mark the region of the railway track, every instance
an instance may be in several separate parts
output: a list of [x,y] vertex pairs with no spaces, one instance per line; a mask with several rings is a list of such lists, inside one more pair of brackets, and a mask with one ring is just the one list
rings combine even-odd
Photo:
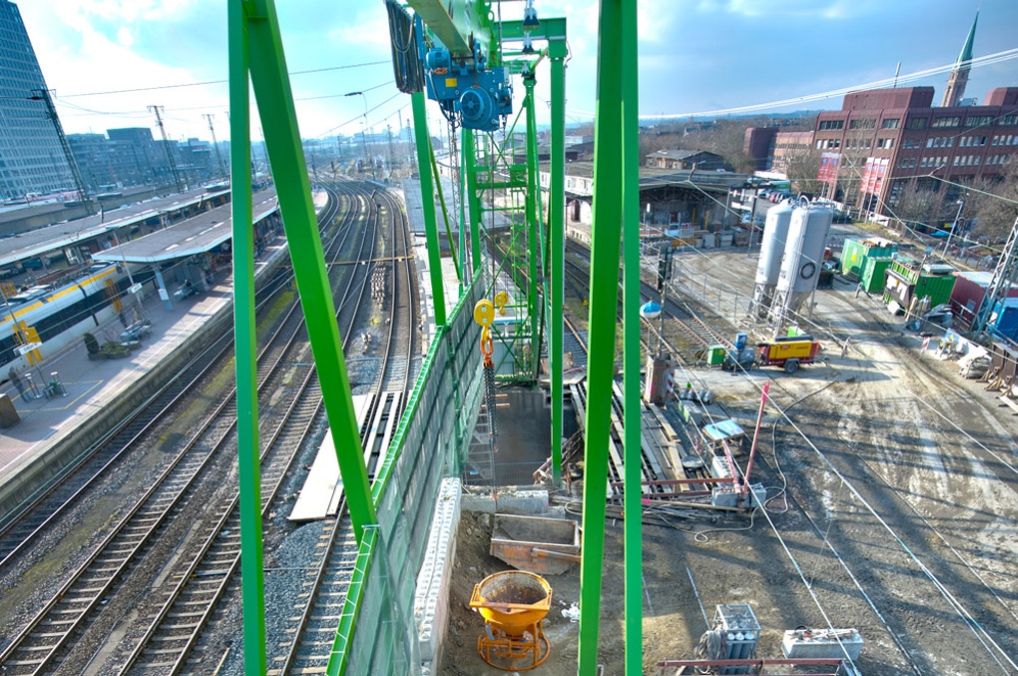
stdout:
[[[388,448],[388,441],[403,411],[412,381],[411,359],[418,351],[414,308],[418,308],[418,296],[408,224],[400,204],[388,193],[378,193],[391,225],[389,244],[392,256],[386,275],[391,293],[392,309],[383,357],[384,361],[361,432],[369,478],[373,478]],[[275,644],[279,650],[270,651],[270,675],[313,673],[326,667],[332,647],[331,639],[337,629],[357,554],[353,530],[343,508],[340,518],[323,523],[320,538],[324,554],[315,565],[305,572],[305,585],[308,601],[301,613],[288,622],[283,633],[293,639]]]
[[[47,533],[65,512],[106,476],[128,463],[130,451],[158,434],[159,427],[167,419],[175,417],[175,412],[186,406],[188,397],[197,391],[230,360],[233,348],[232,335],[227,332],[193,358],[174,376],[101,439],[82,451],[72,464],[39,487],[33,496],[0,518],[0,570],[16,564],[17,559],[39,536]],[[268,307],[273,304],[292,278],[286,271],[280,271],[257,295],[259,318],[264,318]],[[336,196],[321,215],[319,222],[326,226],[341,212],[348,213],[348,196]]]
[[[34,619],[0,655],[0,661],[9,673],[39,673],[60,662],[63,654],[69,651],[70,637],[86,633],[94,609],[106,601],[137,564],[138,555],[157,549],[155,543],[170,527],[167,515],[187,512],[187,498],[202,490],[195,480],[202,468],[216,464],[217,454],[226,456],[217,464],[229,466],[232,454],[227,451],[235,417],[231,399],[225,399],[217,408],[218,419],[212,416],[201,434],[194,437],[188,448],[172,465],[176,472],[169,472],[130,511],[135,520],[125,518],[88,560],[36,615]],[[280,458],[272,458],[273,449],[296,449],[314,420],[320,406],[320,395],[294,398],[288,407],[275,406],[270,398],[264,401],[263,434],[276,443],[270,444],[262,474],[269,486],[287,470],[292,453],[276,453]],[[262,352],[259,369],[261,390],[277,392],[285,381],[301,380],[305,386],[312,380],[313,370],[308,362],[306,341],[297,340],[302,322],[298,313],[291,312],[274,335],[289,334],[285,340],[274,338]],[[200,549],[211,555],[230,552],[237,529],[229,527],[234,497],[220,497],[215,506],[202,515],[202,523],[210,522],[215,525]],[[362,284],[356,301],[346,307],[353,323],[366,284]],[[215,576],[192,571],[186,575],[170,575],[172,579],[189,580]],[[179,618],[167,600],[162,604],[166,612],[156,613],[164,618]],[[178,600],[190,593],[181,588],[169,595]],[[159,674],[167,660],[165,651],[157,661]],[[342,298],[349,301],[352,284],[348,284]],[[364,229],[360,254],[363,258],[363,244],[368,238]],[[298,325],[283,333],[283,327],[294,322]],[[221,556],[194,560],[220,560]],[[178,629],[189,622],[175,622]],[[180,641],[175,638],[167,643],[172,646]],[[188,558],[177,553],[177,560]]]
[[[239,536],[239,516],[235,495],[228,514],[206,540],[208,544],[192,566],[181,574],[181,582],[159,609],[144,636],[117,667],[115,673],[162,674],[179,673],[186,665],[192,650],[201,641],[201,632],[206,628],[216,607],[229,590],[230,581],[240,565]],[[282,435],[270,442],[270,448],[300,449],[314,431],[326,423],[314,372],[310,370],[297,398],[291,407],[303,411]],[[344,350],[348,346],[364,306],[364,299],[374,273],[370,269],[351,275],[338,303],[337,321],[344,325]],[[345,515],[345,504],[340,504],[340,519],[328,519],[323,527],[329,534],[330,545],[325,549],[331,552],[334,541],[343,539],[348,556],[338,556],[336,581],[348,581],[356,551],[352,529]],[[352,260],[370,260],[375,246],[378,218],[374,206],[375,194],[365,199],[368,227],[364,228],[358,252]],[[262,481],[270,490],[262,495],[262,515],[266,518],[284,478],[282,472],[272,475],[273,481]],[[289,663],[290,655],[273,655],[272,664]],[[282,466],[284,470],[292,465],[292,454]],[[324,576],[317,584],[328,584],[330,577]],[[378,412],[379,406],[373,400],[371,408]],[[335,596],[330,594],[330,603],[337,603]],[[380,454],[379,448],[371,448],[374,454]],[[299,625],[292,628],[295,635],[299,630]],[[385,413],[396,413],[386,406]],[[390,335],[395,322],[390,322]]]

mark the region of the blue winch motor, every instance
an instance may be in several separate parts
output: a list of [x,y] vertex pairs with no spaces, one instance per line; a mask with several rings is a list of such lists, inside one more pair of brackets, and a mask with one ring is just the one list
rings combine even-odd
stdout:
[[456,117],[464,128],[491,132],[499,129],[503,119],[512,112],[512,90],[503,67],[488,68],[486,59],[481,53],[479,42],[475,40],[473,57],[464,59],[455,59],[439,42],[429,49],[422,41],[420,47],[424,54],[426,88],[428,97],[438,102],[447,115]]

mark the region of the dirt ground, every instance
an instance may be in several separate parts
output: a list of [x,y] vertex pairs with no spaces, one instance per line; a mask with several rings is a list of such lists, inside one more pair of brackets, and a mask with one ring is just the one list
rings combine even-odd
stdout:
[[[902,320],[889,314],[877,297],[854,296],[855,285],[838,279],[833,290],[818,292],[810,329],[826,346],[826,363],[803,367],[795,376],[770,367],[740,375],[697,369],[692,378],[710,389],[746,429],[754,427],[762,383],[773,381],[753,474],[767,489],[767,507],[748,517],[715,516],[673,521],[673,527],[644,526],[644,672],[658,674],[658,660],[688,658],[718,603],[751,603],[763,629],[758,656],[779,657],[782,633],[797,626],[858,628],[865,642],[856,668],[865,675],[934,674],[969,676],[1018,673],[1018,567],[1018,450],[1014,441],[1018,419],[978,382],[962,380],[952,362],[940,362],[931,350],[920,359],[920,338],[902,331]],[[463,515],[451,600],[452,610],[441,676],[497,674],[476,655],[476,638],[484,628],[480,617],[465,607],[474,583],[507,565],[486,555],[488,534],[476,515]],[[730,333],[759,330],[743,318],[757,256],[729,251],[682,255],[679,285],[717,329]],[[623,603],[622,522],[608,520],[598,656],[608,674],[623,674],[622,611]],[[546,629],[552,645],[551,658],[534,674],[575,674],[577,627],[560,613],[579,598],[579,567],[550,579],[555,598]],[[848,336],[852,342],[844,358],[839,344]]]

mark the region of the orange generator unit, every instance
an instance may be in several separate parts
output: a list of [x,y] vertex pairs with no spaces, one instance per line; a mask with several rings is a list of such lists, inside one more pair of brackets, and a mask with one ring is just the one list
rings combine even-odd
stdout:
[[822,347],[819,342],[814,341],[811,336],[795,336],[797,337],[778,338],[774,342],[758,344],[757,363],[763,366],[780,366],[788,373],[795,373],[798,369],[799,365],[812,363],[817,359]]

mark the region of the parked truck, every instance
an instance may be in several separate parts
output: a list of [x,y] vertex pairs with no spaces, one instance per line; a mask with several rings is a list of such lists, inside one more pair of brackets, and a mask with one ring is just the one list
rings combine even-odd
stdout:
[[757,363],[762,366],[782,366],[785,372],[791,374],[796,372],[800,364],[806,364],[813,363],[819,356],[822,346],[810,336],[802,335],[793,337],[780,337],[771,342],[757,344]]

